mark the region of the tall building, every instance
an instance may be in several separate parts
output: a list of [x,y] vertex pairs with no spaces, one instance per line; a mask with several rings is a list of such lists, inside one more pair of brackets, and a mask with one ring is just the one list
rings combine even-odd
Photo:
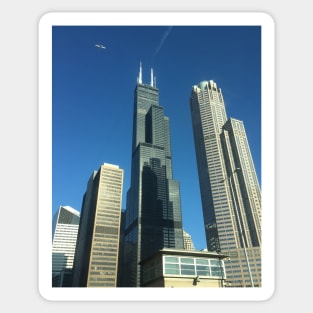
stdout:
[[142,69],[140,63],[140,70],[134,94],[134,107],[131,175],[131,185],[128,191],[127,196],[125,231],[125,263],[127,275],[127,280],[123,282],[123,286],[132,287],[142,286],[140,261],[149,257],[164,248],[174,248],[183,249],[183,233],[179,183],[172,178],[172,163],[169,118],[165,116],[163,107],[159,105],[159,92],[155,85],[155,79],[151,69],[151,81],[150,85],[142,83]]
[[117,287],[119,287],[123,286],[123,281],[127,273],[124,272],[123,262],[124,258],[124,243],[125,223],[125,214],[126,216],[125,210],[122,210],[121,213],[120,229],[119,242],[119,251],[118,268],[117,283]]
[[211,81],[203,81],[192,87],[190,105],[197,163],[206,239],[208,250],[221,252],[230,256],[229,262],[225,262],[227,278],[233,287],[254,287],[261,286],[261,193],[243,122],[232,118],[227,118],[222,92],[215,82]]
[[185,250],[195,250],[195,248],[192,240],[191,235],[184,230],[183,231],[184,247]]
[[77,238],[80,216],[79,212],[69,206],[60,206],[58,210],[55,214],[53,218],[52,251],[52,287],[68,287],[72,285],[72,271]]
[[122,197],[123,179],[124,171],[115,165],[105,163],[99,167],[99,171],[94,171],[88,182],[87,189],[83,198],[80,223],[78,235],[77,246],[75,254],[73,287],[117,287],[117,281],[120,225]]

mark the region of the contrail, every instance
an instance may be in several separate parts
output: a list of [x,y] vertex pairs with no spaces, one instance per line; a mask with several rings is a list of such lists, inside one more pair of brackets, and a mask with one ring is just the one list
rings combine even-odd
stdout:
[[172,26],[168,27],[168,28],[164,34],[158,46],[153,55],[154,56],[156,56],[162,47],[166,39],[170,33],[172,29]]

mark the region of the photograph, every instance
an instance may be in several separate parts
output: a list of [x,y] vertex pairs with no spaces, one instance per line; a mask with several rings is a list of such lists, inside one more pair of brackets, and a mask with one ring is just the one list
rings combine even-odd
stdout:
[[274,62],[274,21],[266,13],[184,13],[48,13],[42,17],[39,26],[39,287],[42,296],[49,300],[128,300],[200,300],[266,300],[274,293]]

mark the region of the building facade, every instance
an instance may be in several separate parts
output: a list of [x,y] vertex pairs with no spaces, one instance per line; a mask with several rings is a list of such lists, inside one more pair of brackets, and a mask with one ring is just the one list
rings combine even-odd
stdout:
[[124,170],[115,165],[105,163],[99,167],[99,171],[94,171],[88,182],[87,189],[84,195],[83,199],[77,245],[75,255],[73,285],[75,287],[117,287],[118,258],[119,254],[119,241],[123,182]]
[[69,206],[60,206],[53,218],[52,251],[52,287],[70,287],[72,284],[72,274],[75,251],[80,218],[79,212]]
[[213,80],[209,81],[203,81],[192,87],[190,105],[200,189],[205,231],[208,250],[225,253],[230,256],[230,260],[225,263],[227,278],[233,287],[261,287],[261,193],[243,122],[232,118],[228,119],[221,90]]
[[174,248],[183,249],[183,233],[179,183],[172,178],[172,162],[170,136],[169,118],[164,115],[164,109],[159,104],[159,92],[155,85],[155,80],[151,69],[151,81],[150,85],[142,83],[142,69],[140,64],[140,71],[135,90],[134,101],[133,129],[132,148],[131,179],[130,187],[127,193],[127,198],[125,226],[124,255],[125,260],[124,264],[127,275],[127,279],[123,282],[123,286],[130,287],[138,287],[142,286],[140,261],[152,255],[163,248]]
[[195,249],[192,239],[191,235],[184,230],[183,231],[184,247],[185,250],[195,250]]
[[141,263],[143,271],[143,286],[146,287],[185,288],[221,288],[226,287],[226,281],[224,261],[228,256],[213,252],[201,251],[190,251],[175,249],[162,249],[148,259],[142,261]]

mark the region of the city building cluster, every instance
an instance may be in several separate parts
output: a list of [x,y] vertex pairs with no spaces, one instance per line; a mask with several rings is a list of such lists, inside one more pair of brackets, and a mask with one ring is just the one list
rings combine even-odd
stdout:
[[117,165],[104,163],[91,174],[83,198],[80,212],[68,206],[60,206],[53,220],[52,263],[52,287],[205,287],[209,288],[234,287],[248,287],[253,288],[262,286],[261,261],[261,193],[243,122],[239,120],[227,117],[222,91],[213,80],[201,82],[191,87],[190,106],[203,215],[205,233],[207,249],[196,251],[191,236],[183,229],[179,182],[172,176],[172,160],[169,119],[164,113],[164,108],[159,105],[159,93],[151,70],[151,84],[143,84],[141,63],[134,94],[134,109],[130,187],[127,192],[126,210],[122,210],[122,199],[124,170]]

